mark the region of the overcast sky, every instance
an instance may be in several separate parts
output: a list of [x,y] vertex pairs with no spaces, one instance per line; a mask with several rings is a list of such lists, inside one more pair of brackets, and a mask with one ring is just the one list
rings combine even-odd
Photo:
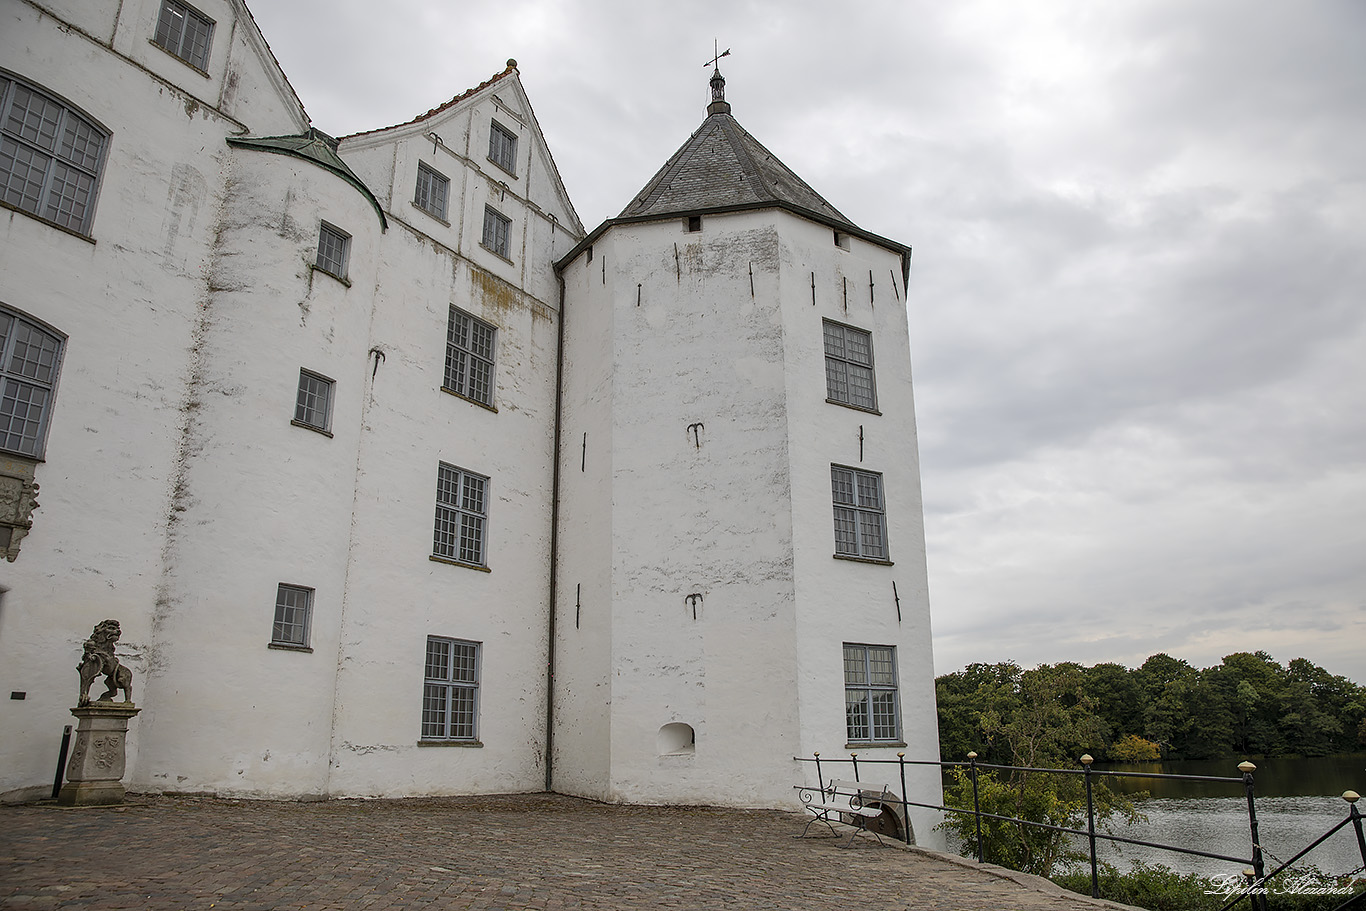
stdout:
[[1265,649],[1282,662],[1301,656],[1366,684],[1366,5],[1356,0],[1301,2],[1206,0],[935,2],[599,2],[536,0],[452,4],[415,0],[249,0],[258,22],[317,127],[336,136],[405,121],[497,73],[514,57],[569,192],[587,228],[615,215],[703,120],[713,37],[734,53],[721,62],[734,115],[749,131],[860,227],[914,246],[909,310],[938,674],[980,661],[1137,663],[1161,650],[1204,667],[1235,651]]

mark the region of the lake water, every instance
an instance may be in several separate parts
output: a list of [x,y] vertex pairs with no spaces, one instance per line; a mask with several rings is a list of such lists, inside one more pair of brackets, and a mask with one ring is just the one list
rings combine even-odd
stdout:
[[[1340,795],[1350,789],[1366,795],[1366,754],[1323,758],[1257,760],[1254,780],[1259,831],[1269,871],[1291,857],[1348,815],[1348,805]],[[1147,821],[1114,827],[1115,835],[1250,859],[1251,841],[1245,793],[1241,782],[1220,783],[1104,776],[1115,790],[1128,793],[1146,790],[1152,795],[1137,804]],[[1163,865],[1182,873],[1209,875],[1238,873],[1247,866],[1193,855],[1098,840],[1098,856],[1124,870],[1136,861]],[[1359,869],[1364,863],[1350,824],[1298,863],[1312,864],[1327,873],[1342,874]],[[1239,777],[1234,760],[1095,765],[1096,770]],[[1366,814],[1366,802],[1358,802],[1358,810]]]
[[[1348,805],[1340,795],[1349,789],[1366,794],[1366,754],[1308,759],[1267,759],[1255,761],[1254,782],[1259,830],[1269,871],[1308,845],[1347,815]],[[1147,821],[1115,829],[1115,835],[1240,857],[1251,857],[1251,839],[1246,800],[1241,784],[1108,777],[1118,791],[1131,792],[1146,790],[1152,795],[1138,804]],[[1098,854],[1122,869],[1137,861],[1162,864],[1175,870],[1210,875],[1239,872],[1241,866],[1218,860],[1129,845],[1098,842]],[[1325,872],[1339,874],[1359,869],[1364,863],[1350,824],[1299,862],[1312,864]],[[1111,765],[1103,768],[1116,771],[1237,777],[1236,761],[1188,761]]]

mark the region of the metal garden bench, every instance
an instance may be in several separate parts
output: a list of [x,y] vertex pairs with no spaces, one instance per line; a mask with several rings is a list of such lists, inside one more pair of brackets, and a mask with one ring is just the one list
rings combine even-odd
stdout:
[[[819,789],[800,788],[799,798],[804,806],[812,815],[799,838],[806,836],[811,826],[820,823],[825,824],[837,839],[841,834],[835,830],[833,823],[853,824],[849,837],[844,847],[849,847],[860,828],[866,828],[859,822],[882,816],[882,795],[888,791],[887,785],[873,786],[867,783],[852,780],[832,779]],[[880,844],[885,845],[877,831],[870,829]],[[864,801],[876,802],[875,806],[866,806]],[[851,817],[850,821],[846,823],[842,817]]]

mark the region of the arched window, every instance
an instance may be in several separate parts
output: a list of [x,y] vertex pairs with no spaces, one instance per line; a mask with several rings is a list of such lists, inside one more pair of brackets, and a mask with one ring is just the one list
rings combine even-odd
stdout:
[[16,312],[0,306],[0,450],[36,459],[42,458],[63,345],[62,336]]
[[48,93],[9,74],[0,71],[0,198],[6,205],[34,215],[81,234],[90,234],[97,187],[107,146],[108,132]]

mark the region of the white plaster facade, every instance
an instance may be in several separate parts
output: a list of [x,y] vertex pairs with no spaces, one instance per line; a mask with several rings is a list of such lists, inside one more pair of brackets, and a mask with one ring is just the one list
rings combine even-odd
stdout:
[[[861,756],[938,756],[901,246],[858,232],[836,247],[827,224],[782,207],[704,213],[698,233],[677,217],[612,220],[586,239],[514,67],[408,123],[333,141],[315,131],[241,0],[197,0],[188,10],[214,24],[202,67],[164,48],[156,30],[170,0],[7,0],[0,8],[0,80],[34,90],[107,132],[89,227],[63,228],[16,197],[0,208],[0,314],[49,330],[63,346],[39,459],[11,447],[0,456],[34,475],[42,491],[15,560],[0,563],[0,702],[0,797],[25,800],[48,789],[83,639],[100,619],[119,618],[141,714],[129,734],[129,788],[254,796],[420,795],[554,789],[615,801],[791,805],[804,772],[792,756],[846,753],[841,642],[895,646],[903,745],[860,750]],[[424,738],[421,727],[427,637],[478,643],[477,737]],[[884,477],[890,560],[874,564],[832,558],[831,464],[861,466]],[[482,558],[464,561],[432,557],[438,465],[487,479]],[[823,319],[872,332],[880,415],[825,401]],[[451,307],[497,332],[489,401],[445,389]],[[305,649],[271,641],[278,585],[313,591]],[[334,384],[325,428],[292,422],[302,370]],[[317,266],[324,225],[350,237],[342,277]],[[494,161],[491,130],[516,139],[514,160]],[[432,173],[447,181],[444,207],[420,201]],[[490,250],[486,210],[501,216],[507,247]],[[928,803],[939,799],[936,774],[912,783]],[[933,841],[930,817],[913,816],[920,842]]]

